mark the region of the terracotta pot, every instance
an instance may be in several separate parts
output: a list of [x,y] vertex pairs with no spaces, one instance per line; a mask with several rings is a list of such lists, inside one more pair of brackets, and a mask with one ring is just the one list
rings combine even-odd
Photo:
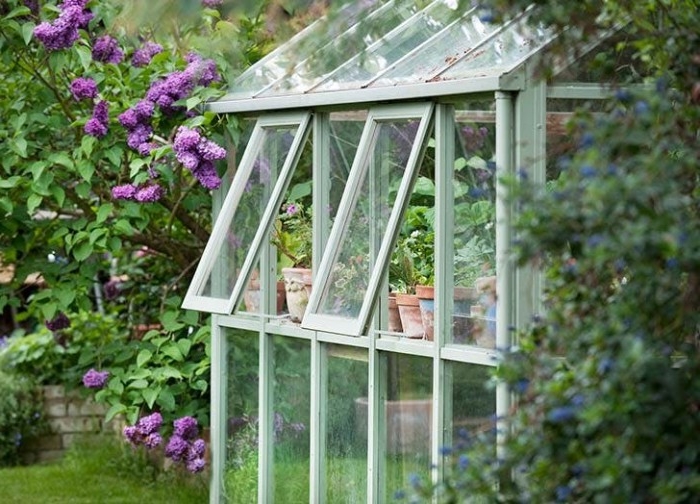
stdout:
[[287,305],[291,320],[295,322],[300,322],[304,315],[311,292],[312,270],[307,268],[283,268],[282,273],[284,277],[285,288]]
[[391,332],[402,333],[403,329],[396,299],[396,293],[390,293],[388,299],[388,330]]
[[416,296],[418,297],[422,323],[425,336],[425,340],[434,341],[434,312],[435,308],[434,293],[434,286],[422,285],[418,285],[416,288]]
[[[247,312],[254,313],[258,313],[260,310],[260,289],[259,280],[255,279],[252,279],[244,293],[244,301]],[[276,302],[277,314],[281,314],[283,311],[286,298],[285,283],[284,281],[278,281],[277,285]]]
[[419,299],[416,295],[410,294],[397,293],[396,297],[396,301],[404,334],[407,338],[424,338],[424,332],[420,310]]

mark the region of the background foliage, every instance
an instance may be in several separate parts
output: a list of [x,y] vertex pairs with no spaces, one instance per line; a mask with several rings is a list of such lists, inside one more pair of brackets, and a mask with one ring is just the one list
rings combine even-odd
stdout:
[[[580,50],[602,30],[628,23],[611,52],[594,59],[587,75],[607,76],[615,86],[634,80],[648,85],[631,91],[617,90],[603,112],[583,106],[569,123],[568,135],[574,149],[548,166],[549,182],[546,189],[524,182],[510,184],[522,214],[518,223],[517,260],[540,267],[546,278],[545,311],[506,354],[497,378],[508,383],[519,401],[510,419],[510,432],[498,457],[487,447],[496,441],[490,436],[485,444],[470,439],[448,456],[449,480],[437,487],[416,483],[414,497],[438,495],[441,502],[485,501],[497,502],[697,502],[700,486],[700,445],[695,434],[700,426],[700,368],[697,354],[699,281],[698,130],[700,123],[700,8],[696,1],[626,2],[572,2],[536,1],[535,19],[565,31],[542,66],[543,76],[548,75],[559,55]],[[494,1],[486,14],[496,20],[520,11],[532,2]]]

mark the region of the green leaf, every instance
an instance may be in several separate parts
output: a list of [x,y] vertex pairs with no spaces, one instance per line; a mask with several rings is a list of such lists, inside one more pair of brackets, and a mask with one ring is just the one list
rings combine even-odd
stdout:
[[158,404],[167,411],[175,410],[176,406],[175,396],[168,390],[162,390],[157,400]]
[[155,390],[146,388],[141,391],[142,395],[149,409],[153,409],[152,408],[159,394],[159,390]]
[[100,224],[104,222],[110,215],[114,207],[112,203],[101,204],[96,213],[96,223]]
[[7,179],[0,179],[0,189],[8,189],[13,188],[18,184],[21,179],[21,177],[17,176],[13,176]]
[[147,349],[142,349],[139,353],[137,357],[137,367],[141,368],[147,362],[151,359],[152,355],[153,355],[151,351]]
[[43,198],[40,194],[31,194],[27,199],[27,212],[31,214],[37,208],[41,205]]
[[162,376],[165,378],[171,378],[178,379],[178,380],[182,378],[182,373],[173,367],[167,366],[163,368],[162,369]]
[[108,422],[113,419],[117,415],[125,413],[127,410],[126,406],[120,403],[119,403],[110,407],[105,415],[105,421]]
[[114,226],[115,230],[119,232],[128,236],[133,235],[135,231],[128,220],[121,219],[116,222]]
[[77,261],[81,262],[87,259],[93,252],[93,245],[88,241],[83,241],[78,244],[72,249],[72,253]]
[[0,210],[3,210],[5,214],[9,214],[13,212],[14,206],[11,200],[8,198],[2,197],[4,198],[0,198]]
[[94,173],[95,169],[94,165],[90,162],[86,160],[82,160],[78,165],[78,171],[81,176],[86,182],[90,182]]
[[59,206],[63,206],[65,199],[65,191],[60,185],[56,184],[52,184],[49,188],[49,190]]
[[74,169],[74,162],[66,153],[60,152],[61,153],[56,153],[49,156],[49,161],[55,164],[61,165],[69,169]]
[[121,157],[123,153],[123,150],[117,147],[112,147],[112,148],[104,152],[104,154],[115,166],[119,167],[121,164]]
[[78,54],[81,64],[86,72],[89,68],[92,61],[92,56],[91,51],[88,47],[80,45],[75,45],[74,49]]
[[184,324],[178,321],[177,322],[178,313],[174,311],[167,311],[162,315],[161,320],[163,327],[166,331],[176,331],[184,327]]
[[206,391],[208,387],[208,383],[204,380],[197,380],[197,381],[192,384],[191,383],[191,388],[202,391],[202,392]]
[[22,24],[22,28],[21,29],[22,33],[22,37],[25,43],[25,45],[29,45],[31,41],[35,27],[35,24],[32,22],[27,22]]
[[88,158],[91,154],[94,146],[96,142],[96,138],[90,135],[84,135],[81,140],[81,149]]
[[71,289],[54,289],[54,295],[58,300],[63,308],[67,308],[71,304],[75,298],[76,294],[75,290]]
[[164,354],[170,357],[175,360],[180,362],[184,360],[184,358],[178,346],[176,345],[169,345],[165,346],[161,349]]
[[27,158],[27,140],[23,137],[19,137],[13,139],[10,144],[13,151],[23,158]]
[[188,339],[181,339],[177,341],[177,344],[183,356],[187,357],[190,351],[192,344],[192,342]]
[[145,380],[134,380],[128,384],[127,388],[134,389],[146,389],[148,386],[148,382]]

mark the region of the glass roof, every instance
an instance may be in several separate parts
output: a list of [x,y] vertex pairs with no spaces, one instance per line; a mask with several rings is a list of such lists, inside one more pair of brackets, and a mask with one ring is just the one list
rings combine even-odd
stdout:
[[[501,78],[514,71],[535,52],[540,50],[553,36],[548,30],[533,27],[527,23],[527,12],[503,25],[490,24],[481,18],[477,7],[461,11],[454,0],[430,0],[422,2],[415,0],[379,0],[352,3],[328,17],[317,21],[248,69],[234,81],[230,92],[220,102],[245,101],[251,103],[250,109],[265,109],[264,102],[273,108],[308,105],[312,103],[293,102],[289,97],[314,97],[312,104],[332,104],[345,101],[368,101],[372,98],[360,98],[357,92],[378,96],[378,92],[393,91],[389,98],[403,98],[401,88],[420,86],[421,96],[448,94],[444,89],[447,82],[453,90],[455,83],[481,79],[483,90],[501,90]],[[268,100],[284,97],[287,103]]]

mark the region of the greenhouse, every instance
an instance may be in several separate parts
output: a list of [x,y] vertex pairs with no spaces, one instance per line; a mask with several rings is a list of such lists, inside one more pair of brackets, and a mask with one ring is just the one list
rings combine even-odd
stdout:
[[[525,326],[538,311],[542,280],[534,269],[517,267],[511,259],[513,206],[500,179],[524,177],[542,183],[557,173],[548,158],[572,148],[562,125],[577,105],[607,98],[611,91],[591,78],[581,61],[563,60],[550,79],[540,79],[539,57],[555,35],[528,22],[529,11],[503,24],[493,24],[477,9],[463,11],[444,0],[424,2],[396,1],[357,4],[316,22],[241,74],[225,97],[209,106],[216,113],[236,115],[246,149],[230,155],[227,194],[218,204],[216,223],[184,302],[185,308],[212,313],[212,502],[342,503],[387,502],[416,475],[440,479],[443,448],[453,446],[462,435],[496,428],[512,407],[507,389],[487,386],[500,350],[513,345],[514,329]],[[601,42],[576,57],[587,60],[606,45]]]

